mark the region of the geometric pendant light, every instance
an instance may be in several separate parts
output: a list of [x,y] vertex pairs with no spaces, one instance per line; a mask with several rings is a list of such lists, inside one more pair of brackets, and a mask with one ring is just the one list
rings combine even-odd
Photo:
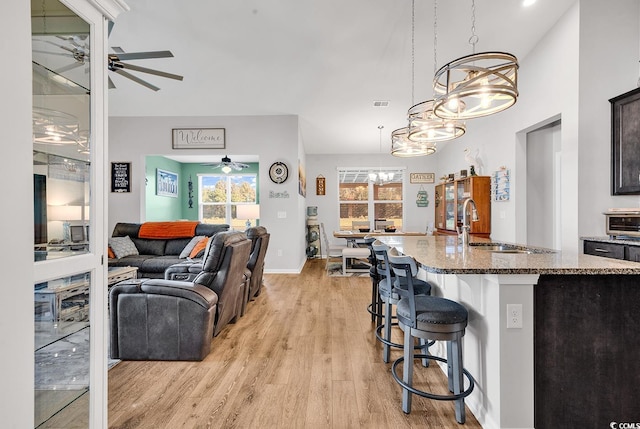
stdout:
[[33,127],[33,142],[55,145],[77,144],[79,140],[79,123],[77,118],[67,113],[40,107],[32,107]]
[[440,142],[455,139],[465,134],[466,128],[463,122],[456,120],[445,120],[440,118],[435,115],[433,110],[434,100],[432,99],[417,104],[408,109],[409,125],[408,139],[414,142]]
[[450,62],[439,69],[434,75],[434,90],[436,97],[433,109],[435,115],[446,120],[465,120],[490,115],[507,109],[516,102],[518,95],[517,85],[518,65],[517,59],[514,55],[503,52],[489,52],[475,53],[475,46],[479,39],[475,32],[475,0],[472,0],[472,10],[471,35],[469,42],[473,47],[473,53]]
[[434,79],[434,89],[437,95],[434,107],[434,114],[441,118],[465,120],[494,114],[506,109],[514,104],[518,98],[517,80],[518,63],[516,57],[510,54],[501,52],[484,52],[466,56],[455,60],[445,65],[436,72]]

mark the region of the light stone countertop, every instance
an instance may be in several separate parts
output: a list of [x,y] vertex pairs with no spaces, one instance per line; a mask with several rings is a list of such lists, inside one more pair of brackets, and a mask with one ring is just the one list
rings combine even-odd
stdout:
[[[427,272],[449,274],[579,274],[591,275],[602,274],[633,274],[640,275],[640,263],[582,254],[573,254],[528,246],[526,248],[534,251],[555,253],[498,253],[476,247],[469,246],[465,249],[459,244],[456,236],[385,236],[378,239],[391,247],[396,247],[401,253],[412,256]],[[471,242],[491,242],[492,240],[472,237]]]

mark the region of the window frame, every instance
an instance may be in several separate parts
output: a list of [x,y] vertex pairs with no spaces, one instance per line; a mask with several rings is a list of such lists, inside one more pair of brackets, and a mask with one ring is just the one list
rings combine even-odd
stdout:
[[[341,209],[343,204],[366,204],[367,208],[367,217],[370,229],[375,228],[375,209],[377,204],[386,204],[393,203],[401,205],[401,222],[400,229],[406,222],[406,207],[405,203],[406,195],[405,196],[407,175],[404,167],[361,168],[347,167],[341,167],[337,169],[337,182],[338,190],[337,194],[338,212],[338,224],[341,229],[352,230],[351,226],[342,225]],[[393,172],[396,178],[393,182],[401,185],[400,200],[385,200],[375,199],[375,193],[376,185],[373,180],[367,179],[367,200],[341,200],[341,192],[343,182],[342,177],[346,174],[363,174],[378,173],[381,172]],[[400,175],[400,180],[397,180],[397,175]],[[353,182],[360,183],[364,185],[365,182]]]
[[[224,224],[233,225],[235,217],[233,207],[246,204],[259,204],[257,188],[258,174],[256,173],[220,174],[200,173],[197,175],[198,181],[198,191],[197,195],[198,211],[198,221],[205,223],[203,215],[205,206],[225,206],[225,215]],[[204,188],[202,184],[204,179],[209,177],[218,178],[225,181],[226,202],[204,202],[202,196]],[[252,178],[252,180],[245,181],[254,189],[255,193],[253,201],[231,201],[232,195],[232,178],[242,177]]]

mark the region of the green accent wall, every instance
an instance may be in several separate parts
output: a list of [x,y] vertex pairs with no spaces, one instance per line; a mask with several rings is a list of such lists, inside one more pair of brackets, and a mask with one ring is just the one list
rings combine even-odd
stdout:
[[[219,173],[219,170],[215,170],[210,167],[195,163],[182,163],[160,156],[146,156],[146,221],[164,221],[180,219],[198,220],[198,174],[204,174]],[[178,198],[156,195],[156,172],[157,168],[178,174],[179,187]],[[256,188],[258,203],[260,194],[259,171],[259,163],[247,163],[249,168],[242,170],[242,174],[256,174],[257,178]],[[189,208],[189,201],[188,184],[190,177],[193,183],[192,202],[192,208]]]

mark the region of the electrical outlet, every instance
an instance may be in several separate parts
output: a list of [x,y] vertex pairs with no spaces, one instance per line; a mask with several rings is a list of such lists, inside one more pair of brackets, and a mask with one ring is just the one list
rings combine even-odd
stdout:
[[507,304],[507,329],[519,329],[523,328],[522,313],[522,304]]
[[283,251],[282,249],[278,249],[277,252],[277,256],[279,257],[283,256]]

